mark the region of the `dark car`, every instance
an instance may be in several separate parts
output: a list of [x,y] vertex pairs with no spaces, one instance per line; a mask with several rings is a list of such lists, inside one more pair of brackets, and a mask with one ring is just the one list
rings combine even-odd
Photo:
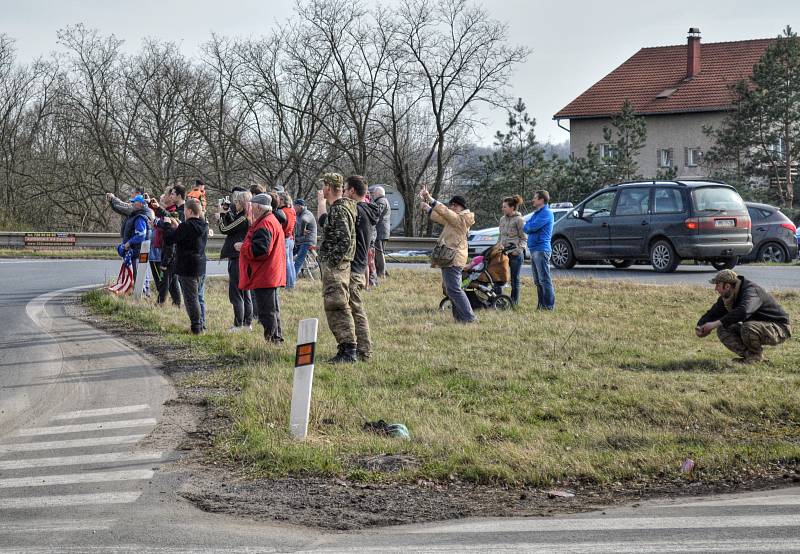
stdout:
[[595,263],[608,259],[616,267],[628,267],[637,260],[648,259],[657,272],[673,272],[683,258],[708,262],[718,269],[735,267],[740,257],[749,253],[752,248],[750,217],[744,202],[734,188],[721,182],[705,181],[650,181],[611,185],[591,195],[555,224],[553,231],[551,261],[556,268],[571,268],[577,263]]
[[753,247],[752,251],[741,259],[744,261],[751,261],[785,263],[794,260],[798,255],[798,246],[796,236],[797,228],[791,220],[776,207],[766,204],[747,202],[746,205],[751,218]]

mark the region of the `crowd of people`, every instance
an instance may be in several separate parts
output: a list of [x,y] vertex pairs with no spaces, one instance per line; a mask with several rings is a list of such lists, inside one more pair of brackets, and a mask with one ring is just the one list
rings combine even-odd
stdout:
[[[369,323],[363,301],[363,292],[387,276],[384,252],[390,229],[391,212],[383,187],[375,187],[370,194],[364,177],[327,173],[320,180],[316,218],[304,199],[293,199],[281,186],[269,191],[263,186],[235,187],[222,199],[213,214],[219,232],[226,237],[219,258],[228,261],[228,296],[233,312],[233,323],[228,332],[252,331],[254,320],[262,325],[266,342],[277,343],[284,341],[280,315],[280,289],[293,290],[310,252],[315,251],[320,236],[319,262],[326,316],[338,346],[337,353],[330,361],[334,363],[350,363],[371,358],[372,350]],[[139,272],[138,262],[142,242],[150,240],[149,263],[157,303],[162,306],[169,296],[174,306],[183,304],[189,317],[191,334],[202,334],[206,329],[205,284],[207,239],[214,234],[208,224],[205,184],[199,178],[189,191],[182,184],[169,187],[157,199],[138,188],[127,203],[108,192],[107,197],[112,209],[123,216],[118,253],[130,257],[134,276]]]
[[[280,187],[268,192],[263,186],[234,187],[213,215],[225,240],[219,258],[227,260],[229,300],[234,314],[230,332],[252,331],[255,319],[262,325],[266,342],[284,343],[280,314],[279,289],[292,290],[309,254],[320,239],[319,260],[324,309],[329,327],[337,343],[337,352],[330,363],[350,363],[369,360],[374,350],[362,293],[386,276],[386,243],[389,237],[391,211],[383,187],[374,187],[370,193],[364,177],[327,173],[319,181],[316,218],[304,199],[294,199]],[[207,202],[204,183],[198,179],[189,192],[183,185],[171,186],[157,199],[138,189],[127,203],[108,193],[111,208],[123,216],[119,254],[130,254],[135,276],[141,243],[151,238],[149,261],[158,304],[164,304],[169,296],[175,306],[185,305],[193,335],[206,330],[205,288],[206,244],[211,232],[206,217]],[[726,269],[713,278],[720,299],[697,323],[695,334],[702,339],[716,329],[720,341],[747,363],[762,360],[763,346],[780,344],[791,336],[789,318],[772,296],[757,285]],[[525,201],[517,195],[502,200],[498,244],[508,256],[512,306],[520,302],[520,273],[528,251],[537,294],[537,310],[555,310],[555,292],[550,273],[551,241],[554,219],[547,190],[537,190],[531,200],[535,211],[525,220],[520,211]],[[431,255],[432,266],[440,269],[443,288],[451,303],[454,320],[470,324],[477,321],[471,303],[462,286],[462,272],[468,261],[468,233],[475,220],[465,198],[456,194],[447,204],[437,201],[424,186],[419,193],[421,210],[443,228]]]

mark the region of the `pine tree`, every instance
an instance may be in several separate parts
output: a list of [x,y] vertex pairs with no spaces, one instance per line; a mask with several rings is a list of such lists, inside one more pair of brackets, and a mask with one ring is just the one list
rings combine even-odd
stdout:
[[536,140],[535,131],[536,120],[527,114],[527,108],[521,98],[509,111],[505,132],[499,130],[495,136],[495,151],[490,155],[481,157],[481,178],[479,184],[470,195],[475,211],[486,219],[477,223],[496,223],[499,212],[499,204],[503,197],[519,194],[527,201],[532,197],[534,191],[543,187],[542,179],[546,167],[544,149]]
[[781,35],[765,51],[764,56],[755,64],[750,78],[733,85],[734,109],[719,129],[707,128],[705,132],[716,139],[716,145],[707,152],[703,162],[720,174],[729,173],[739,183],[747,183],[757,178],[769,179],[775,200],[782,206],[793,207],[795,179],[790,170],[800,158],[800,39],[788,25]]
[[604,127],[603,132],[605,142],[611,144],[611,158],[606,160],[608,167],[608,176],[610,181],[629,181],[639,178],[637,157],[641,149],[645,146],[647,134],[646,124],[644,118],[636,115],[630,102],[626,100],[623,105],[620,113],[613,117],[611,121],[611,127]]

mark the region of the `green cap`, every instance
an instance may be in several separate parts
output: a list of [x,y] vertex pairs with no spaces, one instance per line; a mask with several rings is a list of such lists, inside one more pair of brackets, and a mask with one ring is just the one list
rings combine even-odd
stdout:
[[323,175],[321,180],[325,183],[338,189],[342,189],[344,180],[342,175],[338,173],[334,173],[326,173]]
[[738,279],[737,273],[730,269],[725,269],[718,272],[709,282],[712,284],[724,283],[731,284],[736,284]]

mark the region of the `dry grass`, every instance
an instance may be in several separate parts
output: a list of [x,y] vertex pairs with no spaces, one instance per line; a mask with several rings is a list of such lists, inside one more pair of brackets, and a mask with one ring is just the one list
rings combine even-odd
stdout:
[[[537,313],[531,282],[525,282],[521,309],[511,313],[480,312],[478,325],[462,326],[436,310],[442,290],[436,273],[396,270],[392,279],[366,297],[376,350],[373,362],[334,367],[323,362],[336,348],[325,324],[318,283],[301,282],[295,292],[282,294],[282,317],[287,344],[281,348],[266,345],[259,333],[226,335],[231,318],[225,281],[211,281],[208,293],[209,333],[199,338],[190,338],[185,313],[172,309],[142,308],[97,292],[86,296],[90,306],[137,326],[161,331],[177,343],[193,342],[198,357],[224,359],[232,369],[209,377],[231,383],[242,392],[223,401],[234,421],[229,433],[215,443],[216,454],[232,459],[254,473],[277,476],[291,474],[337,475],[357,479],[446,479],[453,475],[478,482],[545,484],[564,479],[603,483],[675,474],[686,455],[695,459],[701,472],[711,478],[728,477],[745,470],[800,461],[800,350],[795,339],[768,352],[769,362],[743,368],[730,363],[731,354],[712,337],[700,341],[693,334],[694,322],[715,298],[711,288],[642,285],[589,280],[557,280],[557,312]],[[303,443],[290,440],[287,433],[295,333],[300,318],[322,317],[309,438]],[[399,473],[388,474],[366,471],[360,462],[366,455],[401,452],[417,459],[420,464]],[[411,441],[383,438],[361,431],[365,419],[406,423],[413,436]],[[784,292],[777,296],[791,314],[800,314],[800,292]]]

